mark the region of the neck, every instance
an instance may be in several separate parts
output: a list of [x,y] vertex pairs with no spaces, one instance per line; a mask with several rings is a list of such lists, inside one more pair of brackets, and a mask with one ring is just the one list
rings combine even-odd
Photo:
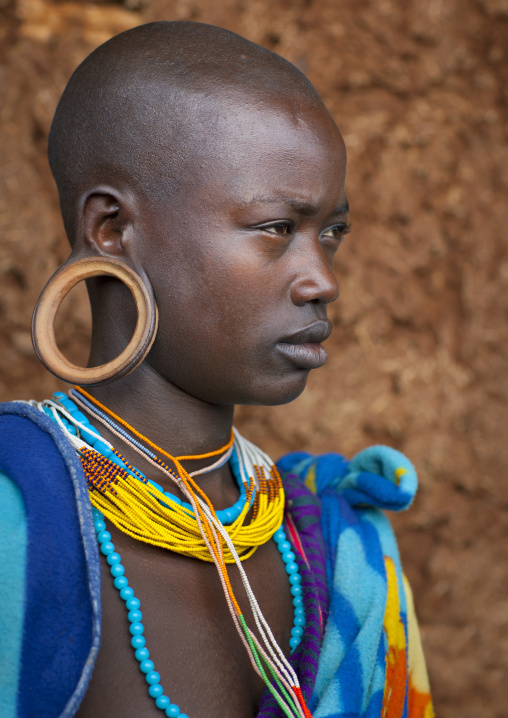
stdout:
[[109,385],[87,389],[88,393],[153,442],[174,456],[203,454],[221,447],[229,441],[233,419],[234,407],[208,404],[188,394],[164,379],[145,362],[130,375]]

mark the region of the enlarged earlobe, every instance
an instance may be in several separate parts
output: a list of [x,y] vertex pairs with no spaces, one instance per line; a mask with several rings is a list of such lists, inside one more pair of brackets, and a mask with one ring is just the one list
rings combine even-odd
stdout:
[[[32,316],[32,340],[36,354],[45,367],[56,376],[66,382],[88,386],[98,386],[115,381],[133,371],[144,359],[151,347],[156,335],[158,323],[158,311],[151,285],[143,280],[123,262],[112,258],[91,257],[68,262],[58,269],[49,281],[40,296]],[[131,292],[137,309],[137,319],[134,333],[126,348],[113,360],[99,366],[91,367],[80,367],[73,364],[63,356],[56,343],[54,328],[54,320],[60,304],[67,294],[79,281],[108,274],[123,282]]]
[[82,229],[84,244],[88,249],[97,250],[100,255],[119,256],[124,255],[124,245],[127,233],[131,224],[131,210],[128,200],[113,193],[97,191],[89,194],[84,201]]

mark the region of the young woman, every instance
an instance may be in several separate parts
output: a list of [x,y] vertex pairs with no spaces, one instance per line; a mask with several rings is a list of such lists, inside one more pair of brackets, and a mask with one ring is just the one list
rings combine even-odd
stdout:
[[[2,716],[153,716],[216,718],[360,716],[429,718],[433,715],[413,610],[389,525],[380,508],[407,508],[417,487],[414,469],[401,454],[383,447],[370,448],[349,462],[339,455],[285,457],[276,468],[268,457],[233,430],[234,404],[284,404],[301,394],[310,371],[327,361],[322,343],[332,331],[326,307],[339,296],[332,260],[348,228],[345,146],[336,125],[308,80],[284,59],[225,30],[196,23],[152,23],[118,35],[91,54],[74,73],[56,110],[48,151],[72,253],[44,290],[34,315],[34,346],[47,369],[76,386],[48,401],[4,405],[0,417],[0,488],[4,510],[4,605],[9,621],[2,644]],[[52,323],[61,298],[81,279],[87,279],[94,320],[89,368],[74,367],[58,352]]]

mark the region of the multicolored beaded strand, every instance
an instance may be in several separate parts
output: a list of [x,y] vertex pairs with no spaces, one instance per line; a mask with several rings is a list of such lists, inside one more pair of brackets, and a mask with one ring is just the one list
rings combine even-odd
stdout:
[[[75,400],[82,401],[86,408],[91,411],[94,415],[101,414],[104,421],[108,427],[118,429],[123,439],[133,443],[139,454],[148,454],[152,459],[156,456],[136,441],[124,430],[114,424],[110,418],[95,407],[94,404],[81,395],[81,391],[74,389],[70,392]],[[298,572],[298,567],[295,561],[295,555],[291,550],[291,546],[284,533],[283,537],[280,541],[280,544],[284,546],[283,550],[279,549],[286,567],[286,570],[290,576]],[[305,625],[304,609],[300,606],[295,606],[295,622],[290,643],[292,649],[295,649],[303,632],[302,626]],[[222,520],[221,513],[225,514],[229,520],[232,509],[227,509],[222,512],[216,512],[217,519]],[[285,532],[280,528],[276,535],[279,536]],[[237,479],[237,483],[244,488],[244,484]],[[279,547],[279,543],[275,537],[276,542]],[[236,477],[236,473],[233,469],[233,473]],[[233,463],[232,468],[236,466]],[[238,459],[236,463],[238,466]]]
[[[277,644],[260,610],[244,571],[232,540],[207,500],[203,500],[188,491],[188,487],[174,476],[172,470],[152,453],[150,462],[162,470],[174,480],[191,502],[196,521],[199,526],[208,549],[217,566],[229,606],[241,637],[247,649],[254,667],[262,676],[279,704],[287,716],[311,716],[301,693],[296,675]],[[39,406],[62,426],[74,441],[74,445],[80,442],[77,434],[94,441],[93,454],[101,450],[103,463],[100,479],[106,487],[112,483],[114,472],[135,476],[139,479],[147,480],[142,474],[128,464],[92,427],[85,416],[65,395],[56,395],[57,400],[65,407],[63,413],[67,415],[67,424],[75,425],[71,428],[64,426],[62,420],[55,416],[59,411],[52,402],[46,402]],[[294,554],[281,526],[273,536],[281,553],[290,581],[295,613],[290,645],[293,650],[298,645],[305,623],[302,596],[301,582]],[[266,652],[246,624],[241,611],[231,590],[224,561],[223,544],[226,544],[241,573],[258,629],[270,656]],[[120,558],[105,539],[110,535],[104,529],[101,534],[108,552],[108,562],[116,572],[115,566],[120,562]],[[254,453],[258,461],[259,450],[243,440],[238,452],[244,460],[249,453]],[[262,666],[261,656],[269,668],[273,679],[281,692],[275,691]],[[264,473],[255,466],[258,483],[266,490]],[[135,438],[128,434],[120,437],[132,445]],[[146,456],[147,449],[138,443],[137,451]],[[115,577],[115,585],[122,582],[123,571]],[[159,697],[164,693],[159,686],[153,690]],[[161,708],[165,708],[167,702],[161,699],[157,705]],[[176,459],[175,463],[179,469],[186,473]],[[202,520],[209,525],[203,532]],[[105,526],[104,517],[101,513],[101,525]],[[192,459],[197,457],[177,457],[183,459]],[[206,456],[215,455],[219,452],[211,452]],[[243,475],[242,466],[243,462],[238,462]],[[117,472],[120,465],[124,471]],[[180,715],[174,712],[166,715]],[[150,660],[143,665],[150,665]]]
[[[167,497],[150,484],[140,472],[133,472],[125,460],[105,441],[90,435],[91,426],[83,426],[84,415],[74,407],[74,415],[85,431],[78,428],[79,433],[96,443],[92,446],[83,446],[84,442],[75,436],[71,438],[80,454],[92,490],[91,499],[96,508],[107,512],[108,516],[119,528],[135,538],[204,560],[212,560],[208,551],[201,539],[192,508],[186,509],[174,503],[169,511]],[[261,499],[258,503],[258,517],[247,526],[243,526],[243,520],[248,511],[252,495],[249,496],[249,505],[245,506],[240,517],[228,528],[241,554],[242,560],[251,555],[258,545],[265,543],[281,523],[284,499],[279,477],[275,493],[269,491],[271,485],[263,488]],[[152,514],[146,512],[149,507],[151,512],[162,503],[164,507],[163,516],[157,511],[158,521],[150,523],[150,536],[142,535],[137,531],[141,523],[144,527]],[[180,479],[162,461],[155,461],[148,455],[147,460],[165,473],[185,492]],[[142,500],[143,513],[134,515],[126,502],[125,490],[135,501]],[[62,405],[68,411],[72,402],[57,395],[59,401],[66,402]],[[225,559],[227,563],[234,561],[228,549]],[[54,411],[56,406],[48,406],[52,402],[45,402],[47,411]],[[110,467],[104,463],[105,458],[120,468]],[[104,457],[96,458],[98,450]],[[129,515],[129,524],[125,523]],[[120,493],[124,495],[122,502]]]
[[[276,656],[273,655],[273,651],[271,649],[270,651],[271,655],[275,658],[275,660],[279,665],[279,667],[283,669],[284,671],[284,667],[280,665],[280,662],[278,661]],[[256,614],[256,607],[262,619],[263,623],[265,623],[261,613],[260,614],[259,609],[256,604],[256,606],[253,606],[254,613]],[[270,664],[269,658],[268,660],[266,656],[266,655],[262,649],[261,650],[262,655],[265,659]],[[273,644],[278,652],[280,652],[280,650],[274,640]],[[292,681],[291,678],[297,678],[294,676],[290,676],[292,677],[286,676],[290,679],[290,683],[293,683],[293,679]],[[262,633],[262,629],[257,620],[256,622],[258,623],[258,627]],[[299,689],[297,686],[295,692],[299,693]],[[240,620],[242,620],[242,617],[240,611],[239,614]],[[259,645],[256,640],[254,642],[256,643],[258,648],[260,648]],[[250,590],[250,586],[247,585],[247,590]],[[263,671],[263,676],[266,681],[266,677]],[[258,661],[255,662],[258,663],[258,667],[261,668]],[[284,657],[281,655],[282,660],[284,661]],[[251,635],[250,638],[256,638]],[[287,685],[285,680],[282,681]],[[227,540],[227,536],[223,537]],[[249,638],[250,631],[249,630],[248,637]],[[224,530],[222,529],[224,528],[220,527],[218,528]],[[234,602],[234,598],[232,595],[231,599],[232,597]],[[246,626],[242,626],[245,628],[246,630]],[[272,640],[273,640],[273,636],[271,636]],[[252,596],[251,598],[251,603],[252,601]],[[218,568],[220,568],[219,565]],[[278,677],[281,678],[281,676]]]
[[[244,504],[238,519],[232,523],[228,531],[233,538],[242,560],[248,558],[257,548],[269,539],[281,524],[284,507],[284,493],[280,477],[268,458],[257,449],[257,457],[264,465],[250,467],[249,473],[252,477],[242,475],[242,483],[250,482],[246,489],[249,494],[249,505]],[[149,441],[150,445],[170,460],[175,465],[176,471],[151,450],[144,447],[129,432],[136,431],[119,417],[114,418],[124,426],[121,438],[146,460],[167,475],[184,494],[196,494],[200,513],[203,519],[202,510],[203,500],[215,516],[214,511],[206,496],[185,470],[178,458],[173,457]],[[184,528],[191,531],[192,543],[199,544],[197,528],[193,509],[173,505],[174,512],[167,515],[163,512],[158,517],[156,526],[151,526],[152,536],[148,542],[208,561],[212,560],[203,543],[197,554],[195,548],[189,553],[167,543],[160,534],[161,527],[173,534],[176,527],[178,533]],[[136,538],[145,540],[133,523],[129,526],[125,518],[120,518],[118,509],[128,514],[129,510],[119,495],[121,486],[116,481],[114,491],[103,498],[97,492],[91,495],[92,503],[103,512],[120,528]],[[237,434],[234,446],[240,455],[240,467],[248,461],[253,446]],[[249,524],[244,524],[253,496],[249,493],[255,490],[252,480],[257,484],[253,517]],[[150,496],[164,503],[163,495],[151,484]],[[233,559],[230,551],[226,549],[226,563],[232,563]],[[143,516],[136,515],[136,520],[141,519],[145,525],[147,517],[142,507]],[[138,497],[148,493],[145,489],[141,489],[138,483],[137,490]],[[93,485],[95,479],[93,471],[89,471],[89,478]],[[100,405],[101,410],[107,412],[108,408]],[[267,480],[265,471],[270,474],[271,480]],[[148,505],[151,501],[146,497],[144,504]],[[132,489],[127,480],[126,488]],[[107,504],[115,504],[118,508],[114,508]],[[115,432],[114,426],[108,426],[111,430]],[[79,394],[86,393],[80,389]],[[95,399],[89,397],[93,404]],[[136,432],[138,438],[143,436]],[[117,524],[121,520],[122,526]]]
[[[129,443],[132,447],[144,450],[150,458],[155,459],[155,455],[140,444],[135,438],[131,436],[84,397],[79,395],[75,390],[71,390],[74,401],[91,412],[98,421],[106,426],[118,437]],[[240,516],[246,501],[245,484],[234,474],[240,493],[239,499],[230,507],[216,512],[217,517],[225,525],[231,524]],[[233,444],[226,449],[224,455],[211,465],[203,469],[189,472],[189,476],[193,477],[207,473],[219,468],[230,459],[237,462]],[[163,490],[162,486],[152,480],[148,480],[149,483],[163,493],[171,501],[179,504],[191,511],[191,504],[182,501],[174,495]],[[186,457],[177,457],[180,461]]]

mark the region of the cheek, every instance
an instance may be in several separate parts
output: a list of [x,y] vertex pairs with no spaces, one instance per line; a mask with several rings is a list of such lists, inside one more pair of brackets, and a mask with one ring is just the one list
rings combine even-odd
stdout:
[[209,266],[205,276],[193,272],[196,281],[192,283],[190,273],[176,277],[167,290],[161,289],[159,331],[153,348],[150,362],[159,373],[186,392],[211,403],[279,404],[292,400],[301,393],[305,385],[306,374],[301,372],[289,372],[279,366],[274,346],[283,332],[285,309],[283,292],[278,292],[276,278],[258,268],[246,274],[243,267],[224,263]]
[[231,321],[252,320],[261,315],[267,307],[273,303],[274,284],[269,275],[258,263],[238,254],[234,255],[229,251],[218,257],[205,257],[203,261],[197,261],[187,271],[178,273],[168,292],[164,292],[164,302],[169,299],[177,316],[181,315],[206,327],[213,328],[223,328],[226,323]]
[[193,284],[189,281],[173,283],[170,290],[161,292],[159,303],[160,320],[159,325],[158,340],[163,343],[164,349],[180,361],[194,361],[198,357],[230,356],[234,347],[246,344],[245,330],[251,327],[256,314],[256,304],[252,299],[251,292],[240,283],[233,281],[230,275],[220,272],[206,276],[198,276]]
[[223,356],[226,361],[244,351],[257,352],[260,345],[270,341],[273,335],[280,333],[276,326],[280,321],[286,305],[282,280],[282,268],[249,236],[214,227],[206,233],[191,230],[186,237],[175,236],[171,245],[167,242],[164,250],[154,259],[151,255],[152,277],[160,314],[158,342],[160,349],[183,361],[196,353],[217,357]]

